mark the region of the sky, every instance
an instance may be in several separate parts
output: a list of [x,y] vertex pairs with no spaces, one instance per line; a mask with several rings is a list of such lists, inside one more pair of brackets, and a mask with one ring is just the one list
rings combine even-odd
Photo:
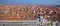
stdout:
[[47,5],[60,5],[60,0],[0,0],[0,4],[36,4]]

